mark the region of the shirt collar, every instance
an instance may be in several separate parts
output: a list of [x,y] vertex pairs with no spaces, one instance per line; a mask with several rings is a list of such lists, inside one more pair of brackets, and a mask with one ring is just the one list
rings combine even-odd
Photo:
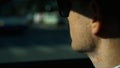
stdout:
[[120,68],[120,65],[116,66],[113,68]]

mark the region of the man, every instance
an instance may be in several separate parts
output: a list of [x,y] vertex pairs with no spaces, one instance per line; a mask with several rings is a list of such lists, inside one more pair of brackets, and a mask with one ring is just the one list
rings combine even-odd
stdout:
[[120,64],[120,24],[119,17],[120,19],[119,8],[119,2],[116,0],[108,0],[107,2],[103,0],[57,0],[59,8],[60,15],[64,17],[68,17],[70,29],[70,31],[72,42],[72,47],[74,51],[85,53],[91,60],[95,67],[96,68],[111,68],[118,67]]

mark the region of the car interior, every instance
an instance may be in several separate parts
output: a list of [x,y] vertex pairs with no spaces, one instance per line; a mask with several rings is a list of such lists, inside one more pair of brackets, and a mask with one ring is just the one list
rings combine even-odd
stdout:
[[65,18],[63,18],[59,15],[56,0],[0,0],[0,68],[19,68],[30,67],[34,68],[47,67],[65,67],[63,66],[70,67],[89,68],[94,68],[93,65],[90,60],[87,56],[81,53],[77,53],[72,50],[71,45],[71,41],[70,37],[69,32],[68,20]]

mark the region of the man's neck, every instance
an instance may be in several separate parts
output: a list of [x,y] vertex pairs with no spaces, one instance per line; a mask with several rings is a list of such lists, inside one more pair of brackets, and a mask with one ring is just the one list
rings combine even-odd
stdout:
[[118,65],[120,65],[120,44],[119,46],[120,42],[111,40],[101,40],[100,44],[99,44],[94,52],[90,53],[88,53],[88,55],[93,63],[95,67],[96,68],[113,68]]

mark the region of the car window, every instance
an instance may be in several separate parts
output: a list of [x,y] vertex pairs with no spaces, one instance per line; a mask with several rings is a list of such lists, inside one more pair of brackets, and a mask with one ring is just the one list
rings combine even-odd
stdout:
[[79,54],[73,51],[71,47],[71,42],[69,32],[68,20],[65,18],[60,17],[60,16],[57,10],[58,10],[56,1],[54,0],[0,0],[0,63],[22,62],[29,61],[36,61],[55,60],[74,59],[79,59],[88,58],[84,55],[79,53]]

